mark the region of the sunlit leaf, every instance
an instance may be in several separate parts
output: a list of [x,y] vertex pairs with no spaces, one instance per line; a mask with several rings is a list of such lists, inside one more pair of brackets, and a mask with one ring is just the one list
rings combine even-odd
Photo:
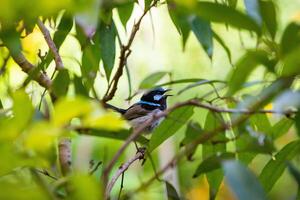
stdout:
[[99,27],[100,41],[101,56],[103,63],[105,72],[107,79],[108,80],[109,80],[112,70],[114,66],[116,50],[116,46],[115,42],[116,36],[116,31],[115,25],[113,21],[111,21],[111,24],[106,24],[102,22]]
[[79,200],[85,199],[88,200],[98,200],[100,196],[101,198],[102,192],[102,190],[97,181],[96,181],[94,176],[91,176],[87,174],[75,174],[70,177],[70,183],[69,188],[71,192],[70,193],[70,199]]
[[[276,139],[288,132],[288,131],[292,126],[294,124],[293,120],[289,119],[284,117],[284,118],[277,122],[271,129],[271,133],[273,138]],[[296,122],[297,124],[297,119]]]
[[189,19],[189,22],[191,26],[191,28],[199,42],[203,48],[206,52],[209,57],[211,58],[213,53],[213,39],[212,41],[213,35],[212,30],[209,21],[202,19],[199,17],[195,16],[191,16]]
[[153,88],[156,83],[160,80],[167,74],[169,73],[167,72],[157,72],[153,73],[149,75],[145,78],[142,81],[139,86],[140,89],[146,89]]
[[298,47],[292,50],[284,57],[283,61],[283,65],[281,75],[284,76],[289,76],[298,75],[300,72],[300,64],[299,57],[298,57],[300,53],[300,46],[298,46]]
[[64,69],[59,71],[53,82],[52,88],[54,93],[57,97],[66,95],[66,94],[68,90],[70,81],[70,77],[68,71],[69,70]]
[[178,194],[176,190],[170,183],[166,181],[165,183],[166,183],[167,196],[168,200],[179,200],[181,199]]
[[173,112],[156,128],[152,134],[149,144],[149,149],[148,147],[149,152],[153,151],[156,148],[167,139],[178,131],[182,126],[186,124],[186,123],[193,114],[193,107],[189,106],[185,107],[184,107],[177,109]]
[[59,99],[55,105],[54,106],[54,112],[52,118],[54,125],[59,126],[65,125],[67,123],[73,118],[82,116],[92,111],[93,107],[90,101],[81,97],[77,97],[72,99],[71,98],[67,98]]
[[125,120],[121,118],[121,117],[118,113],[114,112],[110,111],[112,112],[101,113],[97,113],[86,116],[83,120],[83,127],[88,128],[100,129],[104,130],[117,131],[123,129],[127,126],[128,126]]
[[300,141],[299,140],[291,142],[284,147],[275,155],[274,159],[271,158],[269,162],[266,164],[261,173],[259,177],[259,179],[262,185],[266,192],[269,192],[277,181],[284,171],[286,167],[286,161],[288,161],[292,159],[297,155],[299,155],[300,151]]
[[194,173],[193,177],[195,177],[199,176],[204,173],[210,172],[217,169],[221,168],[222,163],[224,160],[233,159],[235,158],[235,154],[234,153],[224,152],[226,153],[222,153],[214,155],[213,155],[203,160],[197,168],[195,173]]
[[254,199],[259,200],[263,200],[267,199],[266,195],[263,190],[259,182],[253,173],[246,168],[246,167],[239,163],[235,161],[226,161],[223,163],[223,167],[225,174],[226,180],[232,190],[238,199],[243,200],[250,200]]

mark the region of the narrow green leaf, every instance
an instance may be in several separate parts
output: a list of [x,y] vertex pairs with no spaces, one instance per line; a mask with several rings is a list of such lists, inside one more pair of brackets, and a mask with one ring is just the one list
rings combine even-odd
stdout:
[[[275,139],[276,139],[287,133],[288,131],[294,123],[293,120],[286,118],[284,118],[282,119],[275,124],[271,129],[272,138]],[[296,123],[297,125],[297,121],[296,119]],[[300,122],[300,117],[299,120]]]
[[170,183],[166,181],[165,184],[166,182],[166,187],[168,200],[179,200],[181,199],[178,194],[176,190]]
[[266,195],[263,190],[259,182],[253,173],[244,166],[241,164],[235,161],[226,161],[223,163],[223,167],[225,174],[226,180],[234,194],[236,195],[237,199],[244,200],[267,200]]
[[268,60],[267,53],[263,51],[249,51],[237,62],[236,66],[237,67],[233,69],[233,72],[230,78],[228,83],[229,88],[228,95],[232,95],[240,89],[245,81],[247,80],[247,78],[250,74],[258,65],[263,63],[264,64],[268,62]]
[[217,3],[207,2],[199,1],[201,2],[197,2],[197,4],[195,7],[195,11],[198,16],[203,17],[203,18],[213,22],[225,23],[237,28],[241,29],[245,29],[251,31],[255,31],[259,36],[261,32],[261,30],[259,26],[253,19],[237,10],[231,7],[229,7],[225,5]]
[[[81,129],[77,130],[78,133],[84,135],[89,135],[99,137],[109,138],[119,140],[125,140],[129,137],[132,132],[133,131],[125,129],[118,131],[113,131],[98,129],[84,129],[80,130]],[[136,141],[144,145],[145,145],[150,141],[147,139],[143,136],[139,136]]]
[[266,134],[270,131],[272,127],[270,122],[267,116],[267,114],[261,114],[257,115],[254,115],[250,117],[250,121],[252,125],[258,132],[262,132],[262,133]]
[[189,122],[189,123],[186,130],[184,139],[181,141],[180,145],[183,146],[181,145],[186,145],[191,142],[195,140],[197,138],[203,133],[203,129],[201,127],[199,123],[195,122]]
[[100,24],[100,28],[99,32],[100,36],[100,41],[101,57],[103,62],[104,68],[106,74],[107,80],[109,80],[112,70],[114,66],[116,50],[116,46],[115,42],[116,36],[116,29],[113,21],[108,25],[104,23],[102,23]]
[[235,154],[234,153],[224,152],[226,153],[216,154],[211,156],[203,160],[197,168],[195,173],[194,173],[193,177],[197,177],[204,173],[210,172],[217,169],[221,168],[221,165],[224,160],[233,159],[235,158]]
[[259,11],[260,9],[259,0],[244,0],[244,2],[246,9],[247,13],[252,19],[256,21],[257,24],[261,25],[262,23],[262,18]]
[[149,152],[151,152],[167,139],[171,136],[175,134],[182,126],[186,124],[186,123],[190,118],[193,114],[193,107],[191,106],[186,106],[188,107],[184,107],[177,109],[173,112],[156,128],[152,134],[149,144],[149,149],[148,147]]
[[260,10],[260,14],[268,31],[273,39],[274,39],[276,34],[277,28],[276,10],[275,6],[272,0],[264,1],[260,0],[259,3]]
[[126,3],[125,3],[117,8],[119,16],[121,22],[125,28],[126,30],[126,25],[132,13],[134,6],[134,2],[128,2]]
[[209,57],[212,58],[213,52],[213,44],[212,35],[213,35],[210,23],[209,21],[202,19],[199,17],[195,16],[191,16],[189,19],[189,21],[191,28],[199,42],[203,48],[206,52]]
[[229,60],[230,64],[232,64],[232,60],[231,53],[229,48],[223,40],[217,33],[213,31],[213,36],[218,43],[222,46],[226,53]]
[[300,52],[300,46],[298,46],[298,47],[289,52],[284,58],[283,61],[283,65],[281,75],[284,76],[294,76],[299,74],[300,72],[300,62],[299,58]]
[[169,85],[180,84],[186,83],[197,82],[203,80],[203,79],[196,78],[193,78],[189,79],[182,79],[166,82],[155,86],[158,87]]
[[261,183],[266,192],[269,192],[277,181],[284,171],[286,167],[286,161],[288,161],[292,159],[297,155],[299,155],[300,149],[300,141],[298,140],[296,141],[291,142],[284,147],[275,155],[274,159],[270,159],[270,161],[266,164],[261,173],[259,177]]
[[70,81],[70,77],[68,71],[69,70],[64,69],[59,71],[53,82],[53,84],[52,86],[54,94],[58,97],[63,96],[65,96],[68,90],[69,85]]
[[157,72],[150,74],[150,75],[143,79],[139,86],[140,89],[146,89],[153,88],[156,83],[160,80],[167,74],[169,73],[167,72]]

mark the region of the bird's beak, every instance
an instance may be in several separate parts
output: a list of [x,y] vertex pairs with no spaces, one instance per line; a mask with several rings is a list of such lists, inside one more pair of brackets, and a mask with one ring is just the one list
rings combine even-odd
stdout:
[[[174,96],[170,94],[164,94],[163,96],[165,99],[170,96]],[[171,89],[167,89],[163,92],[165,93],[169,91],[171,91]]]

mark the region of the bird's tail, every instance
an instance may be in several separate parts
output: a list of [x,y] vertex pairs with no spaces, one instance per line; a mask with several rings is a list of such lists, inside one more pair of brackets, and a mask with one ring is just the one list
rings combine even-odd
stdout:
[[110,109],[111,109],[122,114],[123,114],[127,111],[124,109],[119,108],[107,103],[105,103],[104,106],[105,108]]

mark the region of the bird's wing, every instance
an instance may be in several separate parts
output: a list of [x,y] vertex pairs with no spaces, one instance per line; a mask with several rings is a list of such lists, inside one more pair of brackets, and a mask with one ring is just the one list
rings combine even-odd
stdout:
[[141,107],[141,105],[135,104],[134,105],[127,109],[128,110],[124,113],[123,117],[128,120],[130,120],[145,116],[149,114],[149,113],[153,111],[149,110],[147,110]]

